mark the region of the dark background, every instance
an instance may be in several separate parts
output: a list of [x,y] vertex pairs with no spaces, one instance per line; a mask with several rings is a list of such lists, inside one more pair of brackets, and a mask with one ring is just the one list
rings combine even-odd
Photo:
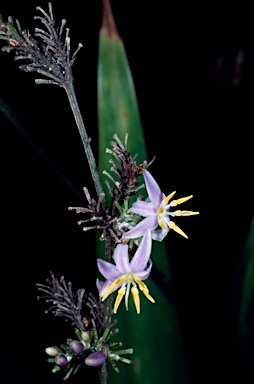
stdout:
[[[218,377],[225,382],[246,384],[253,381],[253,375],[245,371],[239,364],[235,353],[237,316],[232,317],[232,311],[237,311],[237,289],[233,282],[253,214],[253,105],[253,30],[248,7],[243,3],[231,8],[218,1],[207,3],[202,8],[195,4],[141,1],[111,1],[116,23],[124,42],[136,89],[149,158],[157,157],[150,170],[166,194],[176,189],[178,197],[194,194],[187,208],[201,211],[197,217],[179,219],[177,223],[189,236],[188,241],[173,232],[168,235],[166,241],[174,291],[180,307],[180,316],[192,384],[217,382]],[[11,53],[2,52],[0,60],[0,95],[15,112],[24,128],[18,129],[1,113],[0,122],[2,136],[1,155],[1,215],[2,219],[1,292],[1,352],[3,369],[11,382],[17,379],[22,383],[43,382],[53,383],[62,382],[61,373],[52,375],[43,350],[48,346],[63,342],[70,334],[63,320],[44,314],[45,303],[36,299],[37,294],[36,283],[44,283],[51,270],[74,282],[74,289],[85,287],[87,291],[95,289],[96,263],[93,232],[84,233],[76,223],[81,217],[67,210],[68,206],[84,205],[83,186],[93,189],[83,147],[64,90],[54,86],[35,85],[34,80],[37,76],[20,71]],[[66,18],[70,33],[72,51],[81,42],[83,46],[73,67],[76,94],[88,133],[92,140],[93,151],[97,157],[97,67],[98,37],[102,10],[101,1],[81,2],[53,1],[53,10],[56,21]],[[22,28],[33,32],[39,21],[35,22],[33,16],[40,13],[34,8],[38,5],[48,11],[47,1],[23,3],[16,0],[2,3],[0,10],[5,20],[9,15],[19,19]]]

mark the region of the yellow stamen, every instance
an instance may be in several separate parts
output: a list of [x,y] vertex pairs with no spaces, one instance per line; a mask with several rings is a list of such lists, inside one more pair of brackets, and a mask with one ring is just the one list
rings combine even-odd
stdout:
[[198,212],[190,211],[176,210],[178,211],[174,211],[174,216],[185,216],[196,215],[200,213]]
[[193,197],[193,195],[191,195],[189,196],[175,200],[174,199],[171,203],[172,208],[173,207],[183,203]]
[[166,197],[162,200],[162,204],[166,204],[173,196],[176,192],[175,190],[174,192],[173,192]]
[[143,282],[137,275],[135,278],[135,280],[139,286],[140,289],[144,294],[147,298],[147,299],[153,303],[155,303],[155,300],[153,298],[149,293],[148,287]]
[[170,228],[177,232],[177,233],[181,235],[187,239],[188,239],[188,237],[177,225],[173,222],[171,220],[168,224]]
[[139,314],[140,312],[140,303],[139,292],[137,288],[136,287],[132,287],[131,290],[133,298],[137,313]]
[[158,224],[162,229],[166,231],[167,230],[165,225],[163,221],[162,220],[158,220]]
[[143,290],[144,295],[148,298],[147,299],[153,303],[155,303],[155,301],[151,295],[150,296],[149,291],[146,285],[144,283],[145,288]]
[[103,301],[111,294],[115,287],[121,284],[125,281],[125,275],[122,276],[118,279],[113,282],[112,283],[109,287],[105,294],[102,298],[102,302]]
[[116,298],[114,306],[114,311],[113,309],[114,314],[116,313],[123,297],[124,296],[126,291],[126,287],[123,287],[119,289],[118,292],[117,298]]

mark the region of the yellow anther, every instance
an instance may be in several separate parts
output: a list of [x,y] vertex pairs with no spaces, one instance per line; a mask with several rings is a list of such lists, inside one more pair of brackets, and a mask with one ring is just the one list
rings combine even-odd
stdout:
[[126,291],[126,287],[123,287],[118,290],[118,294],[116,299],[115,301],[114,308],[113,312],[116,313],[123,297],[124,296]]
[[162,229],[166,231],[167,230],[165,225],[163,221],[162,220],[158,220],[158,224]]
[[137,313],[139,314],[140,312],[140,303],[139,292],[137,288],[136,287],[132,287],[131,290],[133,298]]
[[177,226],[174,222],[170,221],[168,224],[171,229],[173,229],[173,230],[187,239],[188,239],[188,236]]
[[173,207],[183,203],[188,200],[192,198],[194,196],[192,195],[189,196],[175,200],[174,199],[171,203],[172,208]]
[[176,192],[175,190],[174,192],[173,192],[166,197],[162,200],[162,204],[166,204],[174,195]]
[[151,295],[149,293],[148,287],[146,285],[137,275],[135,278],[136,283],[138,284],[140,289],[144,294],[147,298],[148,299],[153,303],[155,302],[155,301]]
[[115,287],[122,284],[125,280],[125,276],[124,275],[122,276],[118,279],[113,282],[112,283],[109,287],[105,294],[102,298],[102,302],[103,301],[111,294]]
[[195,215],[199,214],[199,212],[189,211],[178,210],[173,212],[174,214],[174,216],[186,216]]
[[144,286],[143,292],[144,294],[147,298],[147,299],[153,303],[155,303],[155,301],[151,295],[150,296],[149,291],[146,285],[145,285],[143,282]]

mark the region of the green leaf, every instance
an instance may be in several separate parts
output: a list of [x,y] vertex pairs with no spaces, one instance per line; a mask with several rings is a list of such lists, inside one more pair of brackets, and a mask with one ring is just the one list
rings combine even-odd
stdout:
[[[123,348],[134,348],[134,353],[131,357],[133,365],[129,366],[118,361],[119,374],[110,369],[110,384],[140,383],[153,384],[157,381],[164,383],[178,384],[182,383],[187,384],[189,381],[185,358],[183,342],[177,314],[175,309],[153,279],[149,277],[146,281],[150,293],[155,300],[154,304],[147,300],[144,295],[140,294],[141,306],[141,312],[138,316],[131,299],[128,312],[122,303],[117,314],[112,316],[118,320],[119,333],[113,338],[123,342]],[[115,132],[123,142],[126,132],[129,136],[128,143],[128,150],[133,156],[137,153],[141,164],[144,160],[148,161],[146,147],[132,75],[126,55],[124,45],[117,31],[114,21],[109,2],[103,1],[104,9],[102,25],[99,37],[98,82],[98,94],[99,152],[98,166],[100,175],[104,169],[108,169],[109,154],[105,152]],[[170,282],[170,274],[166,250],[164,243],[153,242],[152,258],[155,266],[163,275],[164,280]],[[97,240],[97,257],[104,257],[104,243]]]
[[[104,169],[108,170],[110,168],[109,163],[110,155],[105,153],[105,151],[113,137],[115,132],[123,143],[127,132],[129,134],[128,143],[128,149],[131,149],[132,155],[138,154],[137,163],[147,160],[147,153],[135,89],[131,72],[128,63],[123,43],[116,29],[112,14],[105,0],[104,5],[104,15],[99,40],[98,80],[98,119],[99,129],[98,168],[101,175]],[[107,188],[105,188],[106,198],[109,199]],[[102,175],[102,180],[105,181],[106,177]],[[142,189],[140,193],[146,193]]]
[[243,278],[242,293],[242,297],[240,309],[240,314],[239,323],[241,336],[244,338],[248,337],[250,335],[251,329],[253,326],[253,322],[250,322],[249,313],[250,315],[250,310],[253,305],[254,295],[254,217],[253,219],[250,228],[246,243],[243,250],[242,254],[243,262],[245,266],[245,272]]
[[249,230],[246,241],[243,247],[240,257],[233,274],[230,296],[231,302],[229,315],[231,322],[232,332],[235,342],[235,348],[236,356],[243,371],[245,376],[249,377],[250,382],[254,380],[253,364],[254,344],[254,262],[254,217],[253,218]]

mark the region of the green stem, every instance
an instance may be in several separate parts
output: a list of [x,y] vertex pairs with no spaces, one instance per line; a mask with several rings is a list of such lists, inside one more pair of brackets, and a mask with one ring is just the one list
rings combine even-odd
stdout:
[[95,159],[92,151],[90,143],[90,139],[87,134],[82,117],[78,104],[73,86],[68,83],[63,86],[67,94],[72,111],[80,134],[85,151],[92,176],[97,194],[99,198],[104,192],[100,180]]
[[[70,105],[78,128],[80,134],[87,158],[89,166],[94,183],[98,198],[104,193],[99,176],[95,158],[92,151],[90,143],[90,139],[87,134],[86,130],[80,110],[78,104],[75,93],[72,83],[69,82],[63,86],[67,94]],[[109,328],[111,324],[112,302],[112,297],[110,296],[104,304],[104,329]],[[111,261],[112,249],[112,242],[110,237],[106,235],[105,242],[105,258],[107,261]],[[99,379],[101,384],[108,384],[108,372],[107,368],[103,367],[99,373]],[[106,204],[105,197],[103,203]]]
[[[110,328],[111,324],[112,304],[112,295],[110,295],[106,301],[104,303],[104,315],[103,326],[104,330],[108,328]],[[107,236],[105,240],[105,259],[109,262],[111,257],[112,251],[112,244],[111,237]],[[102,369],[101,369],[99,373],[99,377],[100,381],[101,384],[107,384],[109,383],[108,370]]]

